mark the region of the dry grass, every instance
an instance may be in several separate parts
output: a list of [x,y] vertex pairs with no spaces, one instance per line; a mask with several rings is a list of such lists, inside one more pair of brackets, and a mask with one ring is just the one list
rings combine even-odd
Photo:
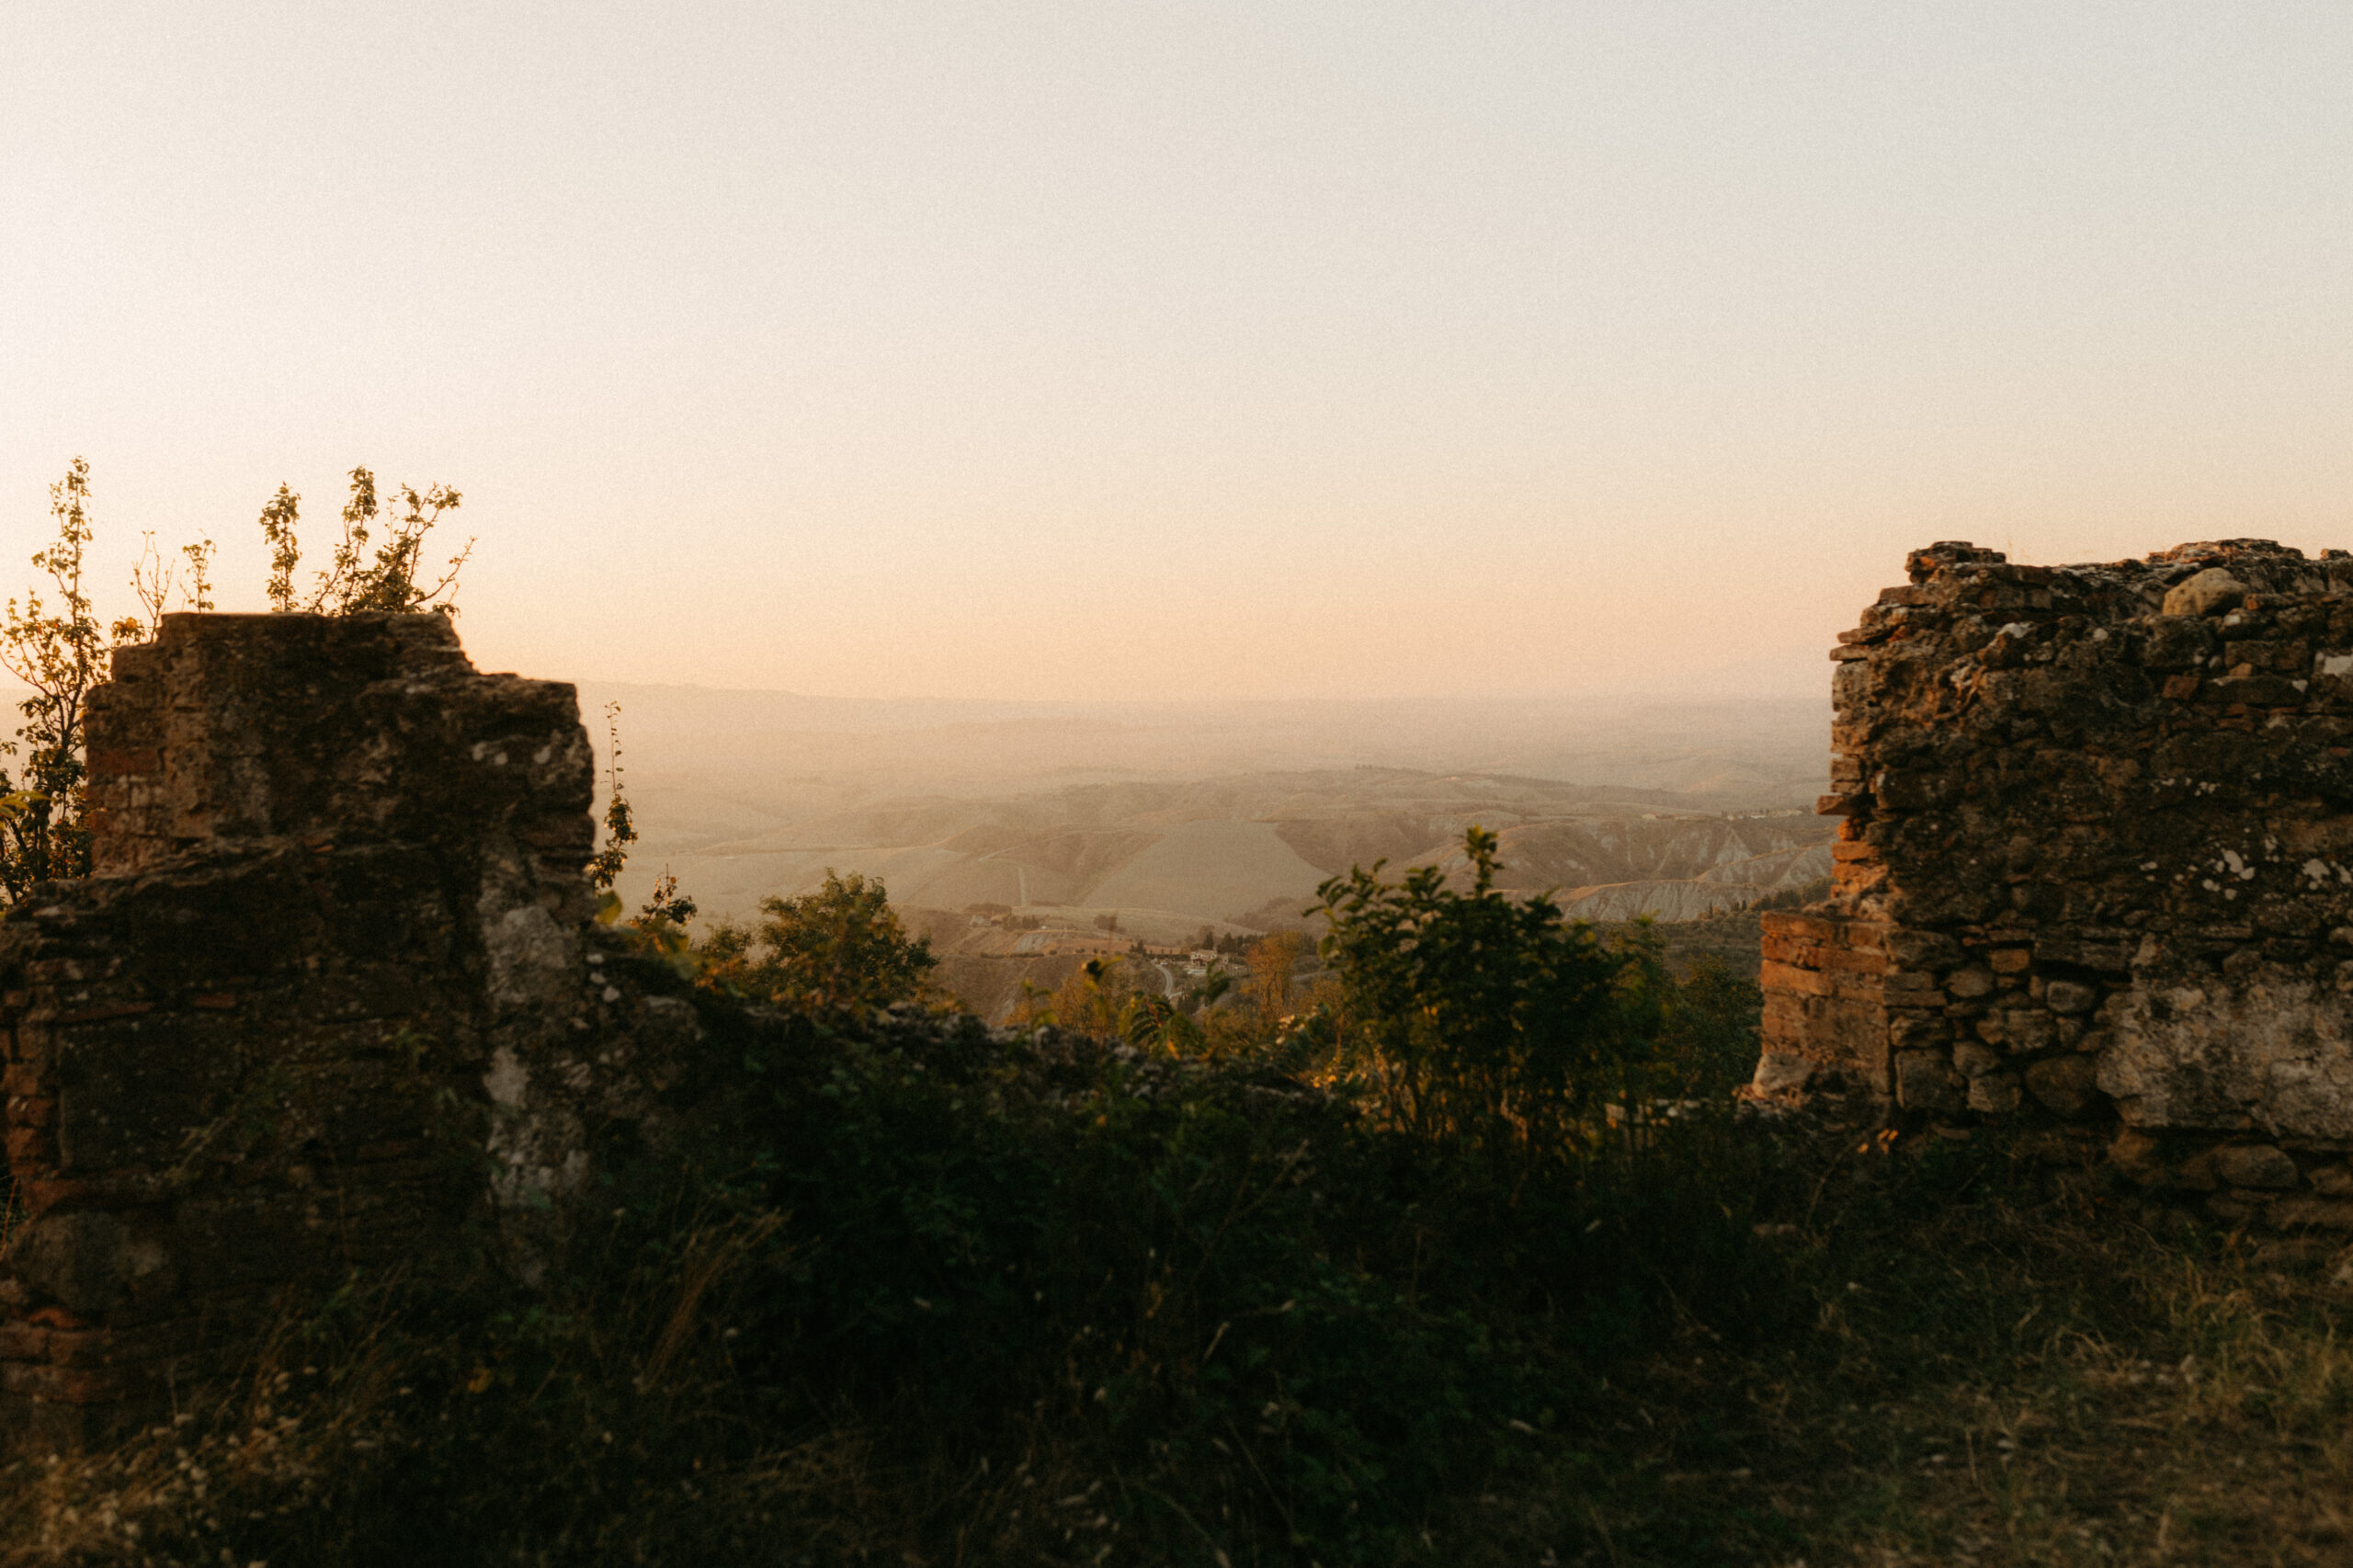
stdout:
[[2080,1180],[2039,1196],[2014,1188],[1972,1197],[1904,1234],[1840,1237],[1838,1220],[1782,1239],[1811,1285],[1812,1324],[1745,1345],[1688,1324],[1674,1346],[1614,1377],[1582,1451],[1563,1456],[1542,1483],[1515,1495],[1492,1494],[1461,1510],[1451,1561],[1653,1563],[2270,1564],[2353,1562],[2353,1360],[2345,1335],[2353,1314],[2353,1253],[2337,1241],[2257,1241],[2162,1223]]
[[[1800,1210],[1771,1233],[1787,1281],[1755,1323],[1730,1323],[1699,1302],[1638,1359],[1597,1369],[1557,1448],[1438,1510],[1422,1540],[1382,1562],[1545,1564],[2254,1564],[2353,1562],[2353,1251],[2336,1240],[2232,1236],[2165,1214],[2083,1172],[2051,1172],[1985,1148],[1860,1153],[1851,1143]],[[568,1462],[583,1491],[576,1533],[554,1562],[1214,1564],[1221,1518],[1195,1518],[1088,1448],[1085,1427],[1041,1411],[981,1457],[914,1444],[889,1410],[871,1410],[667,1481],[662,1493],[618,1491],[595,1433]],[[0,1480],[0,1564],[398,1562],[345,1529],[353,1506],[381,1520],[403,1463],[468,1396],[409,1387],[416,1361],[386,1325],[345,1333],[334,1365],[316,1366],[290,1337],[222,1403],[87,1456],[25,1460]],[[654,1382],[691,1370],[688,1331],[738,1237],[714,1235],[683,1257],[676,1290],[647,1298],[628,1364]],[[698,1404],[649,1413],[637,1439],[689,1438]]]

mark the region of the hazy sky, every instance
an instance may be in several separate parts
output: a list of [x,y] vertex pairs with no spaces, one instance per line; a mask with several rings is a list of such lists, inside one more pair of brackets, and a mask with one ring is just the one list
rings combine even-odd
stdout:
[[2353,6],[2333,4],[1728,3],[696,4],[8,0],[0,15],[0,562],[20,562],[45,536],[45,486],[77,451],[92,461],[109,586],[146,529],[221,540],[226,608],[260,608],[259,506],[282,479],[305,494],[322,549],[346,468],[460,485],[478,547],[460,623],[479,664],[546,675],[896,696],[1370,695],[1828,679],[1821,651],[1917,543],[1964,536],[2039,561],[2101,559],[2226,534],[2353,545]]

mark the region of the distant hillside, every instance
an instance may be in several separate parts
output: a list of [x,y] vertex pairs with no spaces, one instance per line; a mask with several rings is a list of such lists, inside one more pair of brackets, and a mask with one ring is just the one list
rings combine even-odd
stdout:
[[899,798],[824,812],[761,834],[662,852],[657,814],[640,804],[649,836],[632,869],[642,878],[667,866],[712,915],[745,912],[767,894],[802,892],[832,869],[882,878],[899,906],[952,910],[992,903],[1085,928],[1097,915],[1118,915],[1125,931],[1173,941],[1205,925],[1264,930],[1297,925],[1321,881],[1357,864],[1459,866],[1462,831],[1474,823],[1501,832],[1508,890],[1555,889],[1578,915],[1612,920],[1649,911],[1672,919],[1745,903],[1827,871],[1829,824],[1807,812],[1722,813],[1690,797],[1586,789],[1540,779],[1354,768],[1152,783],[1084,785],[1005,798]]
[[1358,863],[1445,863],[1473,822],[1504,834],[1512,888],[1560,887],[1582,913],[1604,919],[1651,910],[1674,918],[1745,903],[1822,873],[1828,827],[1806,809],[1824,787],[1826,701],[1639,706],[1563,699],[1461,701],[1076,704],[864,701],[699,688],[588,686],[582,705],[601,744],[603,703],[618,700],[630,789],[642,838],[621,890],[634,899],[667,868],[712,916],[748,913],[763,896],[802,892],[831,869],[881,877],[901,907],[1008,906],[1078,926],[1116,912],[1126,928],[1171,941],[1203,926],[1262,930],[1297,923],[1321,881]]
[[[1783,812],[1717,817],[1660,812],[1627,817],[1526,823],[1501,830],[1499,886],[1513,891],[1560,890],[1563,903],[1581,916],[1599,920],[1630,919],[1646,913],[1665,920],[1691,920],[1712,910],[1744,906],[1768,893],[1802,886],[1829,873],[1831,824],[1809,812]],[[1450,846],[1423,861],[1468,874],[1461,847]]]
[[1220,778],[1263,772],[1375,767],[1576,781],[1586,787],[1699,795],[1730,807],[1810,804],[1826,772],[1827,673],[1819,699],[1642,705],[1574,698],[1349,702],[981,703],[817,699],[780,692],[584,683],[581,707],[601,744],[603,705],[621,703],[623,741],[642,788],[679,789],[702,798],[716,828],[744,831],[759,816],[786,820],[881,797],[933,793],[995,796],[1080,783]]

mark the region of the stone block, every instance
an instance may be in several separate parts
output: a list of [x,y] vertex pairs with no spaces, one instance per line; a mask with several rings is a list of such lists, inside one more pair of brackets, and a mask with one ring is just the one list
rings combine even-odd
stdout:
[[1976,967],[1955,970],[1946,980],[1946,989],[1950,995],[1962,1000],[1981,999],[1994,993],[1997,987],[1997,982],[1991,970]]
[[2290,1156],[2274,1145],[2229,1145],[2214,1150],[2211,1165],[2218,1179],[2234,1187],[2278,1189],[2298,1187],[2301,1179],[2296,1163]]
[[2213,566],[2194,574],[2166,591],[2162,604],[2163,613],[2169,616],[2203,617],[2218,614],[2245,601],[2249,588],[2227,569]]
[[2305,1182],[2315,1193],[2325,1197],[2340,1198],[2353,1197],[2353,1170],[2340,1163],[2321,1165],[2306,1174]]
[[2161,1147],[2158,1139],[2138,1130],[2124,1126],[2119,1130],[2107,1153],[2109,1162],[2129,1178],[2144,1187],[2164,1185],[2171,1176],[2161,1155]]
[[1768,960],[1761,966],[1760,982],[1769,992],[1798,996],[1827,996],[1835,991],[1836,983],[1831,974],[1819,968]]
[[2031,1053],[2050,1049],[2057,1040],[2056,1020],[2040,1007],[2017,1006],[2003,1010],[2003,1042],[2014,1053]]
[[1984,1114],[2006,1115],[2015,1111],[2020,1103],[2020,1086],[2018,1077],[2006,1071],[1984,1074],[1970,1080],[1967,1086],[1966,1102],[1968,1109]]
[[2005,1059],[1996,1051],[1974,1040],[1961,1040],[1953,1047],[1952,1061],[1954,1067],[1966,1078],[1972,1078],[2001,1069]]
[[1888,1033],[1891,1048],[1940,1048],[1949,1045],[1953,1038],[1953,1031],[1949,1022],[1935,1014],[1892,1013]]
[[2043,1001],[2054,1013],[2073,1015],[2090,1012],[2097,1006],[2100,998],[2100,992],[2097,987],[2070,981],[2055,980],[2049,983],[2044,989]]
[[1768,1051],[1762,1054],[1752,1082],[1755,1090],[1766,1095],[1779,1095],[1792,1093],[1803,1088],[1813,1074],[1814,1063],[1803,1058]]
[[2353,1199],[2291,1194],[2274,1200],[2266,1207],[2263,1217],[2267,1224],[2279,1229],[2312,1228],[2336,1231],[2353,1231]]
[[1887,932],[1883,938],[1883,947],[1893,962],[1908,971],[1940,971],[1961,962],[1962,956],[1961,945],[1953,937],[1941,932],[1899,928]]
[[1895,1099],[1904,1108],[1935,1114],[1955,1114],[1964,1108],[1964,1083],[1953,1070],[1946,1053],[1927,1051],[1904,1051],[1894,1053],[1893,1061]]
[[2083,1055],[2069,1055],[2034,1062],[2023,1069],[2023,1085],[2038,1103],[2056,1115],[2071,1119],[2081,1115],[2097,1102],[2096,1065]]

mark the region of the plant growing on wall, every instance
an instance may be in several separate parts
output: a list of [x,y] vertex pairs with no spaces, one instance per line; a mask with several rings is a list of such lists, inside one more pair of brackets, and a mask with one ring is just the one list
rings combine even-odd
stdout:
[[[84,728],[87,693],[108,677],[107,656],[113,648],[152,639],[168,608],[211,611],[213,542],[206,537],[165,555],[149,531],[129,582],[141,613],[103,623],[84,579],[86,551],[94,538],[88,464],[77,456],[50,492],[55,539],[30,560],[48,581],[0,608],[0,667],[31,690],[18,706],[23,719],[13,738],[0,738],[0,756],[22,759],[0,770],[0,900],[13,904],[43,881],[86,876],[91,857],[84,816],[86,773]],[[373,473],[362,466],[350,472],[351,497],[342,512],[343,531],[331,560],[307,594],[297,594],[299,495],[282,483],[259,519],[272,555],[266,592],[274,610],[333,614],[431,611],[454,615],[459,575],[473,547],[470,538],[432,582],[423,581],[425,538],[441,517],[460,504],[459,491],[438,484],[421,494],[404,484],[380,497]],[[692,909],[671,890],[665,907]]]
[[[619,918],[623,906],[615,886],[627,863],[631,846],[639,839],[626,790],[618,722],[622,707],[612,700],[604,708],[608,725],[608,807],[605,814],[606,842],[583,869],[585,876],[600,896],[598,918],[608,924]],[[654,940],[657,947],[673,957],[686,958],[688,944],[681,929],[698,913],[695,900],[679,891],[676,877],[666,870],[658,878],[648,900],[628,925]]]
[[88,464],[77,456],[49,493],[56,537],[30,561],[49,581],[0,608],[0,666],[31,691],[17,706],[23,720],[13,737],[0,739],[0,754],[23,759],[12,769],[0,767],[0,896],[12,904],[42,881],[87,875],[90,853],[84,816],[86,773],[84,730],[88,693],[107,677],[106,658],[113,647],[151,638],[177,587],[183,608],[211,609],[210,567],[214,546],[208,539],[182,548],[180,563],[166,561],[149,533],[130,581],[142,613],[103,625],[84,581],[86,551],[94,537]]
[[183,609],[204,612],[215,609],[209,570],[216,546],[208,537],[179,548],[180,562],[172,562],[156,546],[153,530],[143,530],[142,553],[132,569],[131,586],[144,614],[118,620],[113,629],[117,643],[152,639],[158,633],[175,585],[180,587]]
[[92,535],[87,463],[76,456],[63,478],[51,487],[51,511],[58,530],[52,542],[30,559],[51,583],[47,597],[37,588],[6,601],[0,623],[0,665],[31,690],[18,705],[23,721],[15,738],[0,742],[0,753],[24,758],[16,770],[0,768],[0,886],[12,904],[43,881],[84,876],[89,869],[89,841],[82,821],[85,778],[83,741],[86,695],[105,676],[100,662],[109,644],[84,585],[84,556]]
[[[308,594],[299,593],[293,580],[301,557],[296,533],[301,497],[283,483],[260,515],[260,525],[272,554],[267,593],[273,610],[331,614],[432,611],[455,616],[458,579],[475,541],[470,537],[432,583],[425,581],[424,552],[426,537],[444,515],[460,506],[460,493],[445,485],[434,485],[422,494],[405,484],[391,490],[388,502],[379,496],[375,477],[368,468],[357,467],[350,473],[350,497],[341,512],[342,532],[326,571],[317,573]],[[367,550],[378,528],[383,533],[371,556]]]
[[605,704],[608,739],[608,805],[605,816],[606,842],[583,869],[590,884],[618,908],[618,894],[612,890],[626,866],[630,846],[638,838],[623,780],[622,759],[618,727],[620,706],[617,700]]

